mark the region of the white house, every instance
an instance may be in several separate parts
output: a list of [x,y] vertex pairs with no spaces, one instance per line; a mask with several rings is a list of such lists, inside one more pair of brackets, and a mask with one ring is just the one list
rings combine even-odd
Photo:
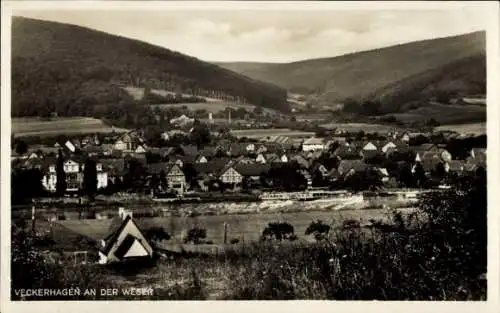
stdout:
[[152,258],[153,254],[153,249],[147,239],[138,226],[134,221],[132,217],[132,213],[121,210],[118,218],[121,219],[121,223],[116,223],[107,237],[101,240],[101,247],[99,253],[99,264],[106,264],[120,262],[142,258]]
[[246,149],[247,152],[254,152],[255,150],[255,144],[253,143],[251,143],[247,145],[245,149]]
[[303,142],[302,145],[302,150],[305,151],[310,151],[323,150],[325,149],[325,145],[323,140],[320,138],[311,137]]
[[76,147],[75,146],[72,142],[68,140],[69,141],[66,141],[65,145],[68,149],[69,151],[74,152],[76,151]]
[[377,147],[371,142],[369,142],[365,144],[362,149],[366,151],[376,151],[377,149]]
[[395,144],[391,141],[390,141],[386,143],[381,149],[383,153],[386,153],[389,149],[398,147],[395,145],[397,144]]
[[259,163],[264,164],[266,163],[266,159],[262,153],[260,153],[256,158],[256,162]]

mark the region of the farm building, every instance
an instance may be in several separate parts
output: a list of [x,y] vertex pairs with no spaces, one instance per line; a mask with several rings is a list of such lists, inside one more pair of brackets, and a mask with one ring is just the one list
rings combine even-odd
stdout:
[[313,137],[308,139],[307,139],[303,142],[302,146],[302,150],[305,151],[312,151],[321,150],[325,149],[325,145],[323,140],[321,138],[317,138]]

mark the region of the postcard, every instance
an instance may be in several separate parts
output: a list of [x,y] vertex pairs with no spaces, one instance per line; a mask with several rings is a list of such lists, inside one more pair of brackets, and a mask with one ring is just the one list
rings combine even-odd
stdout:
[[2,3],[2,132],[1,203],[2,312],[52,312],[57,305],[63,311],[109,310],[196,311],[207,309],[218,311],[346,311],[386,310],[457,312],[499,312],[499,214],[496,207],[499,178],[499,7],[497,2],[372,2],[116,1],[8,1]]

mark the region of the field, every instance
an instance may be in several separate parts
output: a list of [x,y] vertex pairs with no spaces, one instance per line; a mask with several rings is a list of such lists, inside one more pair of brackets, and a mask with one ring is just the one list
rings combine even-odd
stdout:
[[16,137],[37,136],[55,136],[61,134],[68,135],[72,134],[99,133],[124,132],[128,130],[105,125],[102,120],[86,117],[60,117],[58,118],[53,118],[50,120],[43,120],[39,118],[12,118],[12,132]]
[[254,107],[253,105],[232,103],[233,102],[216,101],[211,102],[186,103],[170,104],[164,104],[150,105],[154,108],[157,107],[166,109],[167,108],[180,108],[185,106],[189,109],[194,111],[196,110],[203,109],[211,113],[217,113],[224,110],[229,107],[229,108],[236,109],[243,108],[248,111],[253,111]]
[[232,135],[238,137],[259,138],[263,138],[271,136],[275,136],[298,137],[309,137],[314,136],[315,132],[307,132],[288,129],[280,129],[268,128],[266,129],[258,129],[236,130],[231,130]]
[[376,132],[381,133],[385,133],[396,130],[402,130],[397,126],[388,125],[365,123],[331,123],[322,125],[321,126],[328,129],[342,129],[348,132],[356,132],[363,131],[366,133],[371,133]]
[[445,125],[437,127],[436,130],[440,131],[443,130],[448,130],[457,132],[463,134],[475,134],[479,135],[482,134],[486,134],[486,123],[482,122],[484,123],[473,123],[465,124],[449,125]]
[[398,120],[406,123],[419,122],[425,122],[432,118],[442,124],[451,124],[465,122],[477,121],[477,122],[486,120],[486,108],[482,106],[472,105],[449,105],[433,103],[402,113],[387,114],[386,116],[393,116]]
[[[351,219],[357,220],[362,224],[368,223],[371,218],[378,219],[385,219],[391,211],[387,209],[381,209],[382,205],[407,212],[413,204],[407,201],[392,198],[367,200],[355,198],[349,200],[344,199],[332,200],[320,200],[303,202],[291,201],[274,201],[231,203],[188,204],[164,204],[153,209],[164,212],[160,217],[137,218],[138,223],[144,228],[155,226],[164,227],[173,238],[168,242],[180,243],[190,229],[197,226],[207,229],[207,240],[211,240],[216,244],[222,244],[224,235],[224,223],[228,224],[228,240],[237,239],[241,242],[257,241],[263,229],[271,222],[284,221],[294,225],[296,234],[299,238],[303,237],[306,228],[314,220],[321,220],[334,226],[340,226],[344,220]],[[64,212],[67,220],[59,222],[76,233],[85,234],[97,240],[106,235],[111,219],[97,220],[92,219],[78,220],[78,212]],[[116,214],[117,208],[110,208],[96,211],[106,214]],[[140,209],[132,205],[128,207],[136,212],[152,211],[142,205]],[[47,230],[47,224],[41,220],[38,224],[41,232]]]

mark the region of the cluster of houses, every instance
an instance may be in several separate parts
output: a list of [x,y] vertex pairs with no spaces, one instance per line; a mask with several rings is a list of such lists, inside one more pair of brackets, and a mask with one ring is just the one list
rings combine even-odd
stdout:
[[[181,195],[189,190],[208,191],[210,183],[214,181],[221,182],[236,189],[246,181],[257,181],[274,166],[293,162],[298,164],[310,187],[312,183],[311,177],[319,173],[324,179],[335,180],[374,166],[368,160],[376,156],[388,158],[394,152],[414,152],[415,158],[411,165],[414,171],[417,163],[421,164],[428,175],[441,163],[446,172],[462,173],[475,171],[480,166],[486,167],[486,149],[476,148],[472,149],[468,158],[464,160],[458,160],[443,146],[428,143],[417,146],[409,146],[410,134],[388,134],[385,140],[354,140],[348,137],[318,138],[314,137],[292,143],[270,142],[237,142],[225,139],[200,149],[194,145],[183,145],[176,147],[149,147],[139,132],[131,131],[118,136],[110,143],[101,143],[96,136],[89,136],[81,140],[71,140],[51,146],[31,146],[30,151],[20,156],[12,152],[12,168],[37,168],[43,172],[42,184],[48,192],[55,192],[57,180],[56,170],[57,154],[61,149],[64,153],[64,170],[66,174],[67,192],[75,192],[82,188],[85,159],[90,157],[96,161],[97,181],[97,189],[104,189],[110,184],[123,179],[129,168],[129,163],[133,160],[142,164],[150,178],[163,176],[166,182],[166,189]],[[390,179],[390,173],[384,168],[376,167],[384,182]],[[322,162],[327,158],[338,159],[337,166],[332,168]]]

